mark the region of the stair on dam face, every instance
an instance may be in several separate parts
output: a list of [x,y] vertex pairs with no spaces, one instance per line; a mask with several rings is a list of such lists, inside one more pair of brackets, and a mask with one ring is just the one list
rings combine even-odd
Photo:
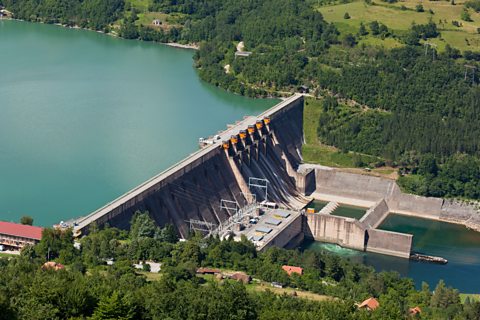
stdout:
[[339,204],[336,202],[330,202],[318,212],[321,214],[331,214],[338,208]]

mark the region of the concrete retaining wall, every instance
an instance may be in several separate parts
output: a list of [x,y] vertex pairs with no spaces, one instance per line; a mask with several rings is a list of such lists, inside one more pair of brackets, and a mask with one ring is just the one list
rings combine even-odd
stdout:
[[367,211],[364,215],[360,220],[360,222],[366,226],[366,228],[377,228],[384,220],[388,215],[389,213],[389,208],[385,200],[383,199],[382,199],[375,205],[367,210]]
[[437,198],[417,196],[403,193],[398,186],[395,181],[388,179],[366,175],[342,172],[332,168],[327,168],[322,166],[306,165],[306,167],[314,168],[316,172],[316,189],[312,196],[317,199],[328,201],[336,201],[342,203],[370,207],[384,199],[390,210],[390,212],[416,216],[433,219],[439,219],[442,207],[443,199]]
[[306,214],[306,224],[304,229],[305,237],[324,242],[333,243],[349,248],[364,251],[365,247],[365,229],[358,220],[349,218],[331,215],[314,213],[314,214]]
[[394,181],[371,176],[341,172],[331,168],[319,167],[315,167],[316,173],[316,188],[315,193],[347,198],[357,199],[369,202],[370,206],[385,198],[393,188]]
[[315,170],[313,169],[308,169],[298,172],[298,173],[296,181],[297,183],[297,187],[298,191],[306,195],[306,196],[310,196],[315,190],[316,186],[316,181]]
[[[303,232],[302,223],[302,215],[298,215],[298,217],[293,220],[290,224],[286,225],[284,229],[280,230],[278,234],[269,242],[264,245],[261,250],[272,246],[276,246],[282,248],[286,246],[294,239],[297,242],[301,240],[302,236]],[[299,234],[300,236],[301,238],[299,238]]]
[[379,253],[396,256],[404,258],[409,258],[411,250],[413,236],[409,234],[405,234],[375,229],[370,229],[366,231],[367,235],[367,240],[366,251]]
[[410,215],[417,215],[426,218],[434,219],[438,219],[440,215],[443,199],[430,197],[426,197],[408,194],[403,193],[397,185],[395,184],[392,194],[391,193],[387,199],[387,201],[391,211],[396,213]]

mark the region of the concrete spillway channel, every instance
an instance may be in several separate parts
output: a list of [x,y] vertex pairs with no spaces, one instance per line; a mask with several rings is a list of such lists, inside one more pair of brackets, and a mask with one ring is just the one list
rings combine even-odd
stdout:
[[303,140],[303,96],[294,95],[256,117],[249,117],[221,133],[216,141],[198,151],[156,176],[85,217],[78,219],[74,222],[74,230],[77,235],[86,234],[93,222],[99,226],[106,224],[121,228],[128,228],[133,212],[148,210],[159,225],[171,223],[176,227],[181,236],[186,236],[189,231],[189,220],[193,219],[215,226],[231,217],[231,212],[220,207],[221,199],[243,204],[249,203],[249,193],[255,193],[258,199],[262,197],[262,190],[251,190],[248,186],[249,178],[254,177],[268,180],[268,201],[272,201],[292,209],[299,209],[310,201],[297,188],[297,169],[301,161],[301,148]]

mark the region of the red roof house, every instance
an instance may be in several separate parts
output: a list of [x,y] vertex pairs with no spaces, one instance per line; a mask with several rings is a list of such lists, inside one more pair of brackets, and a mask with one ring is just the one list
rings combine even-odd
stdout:
[[230,280],[231,279],[235,280],[239,282],[244,282],[242,283],[247,284],[251,282],[251,278],[250,276],[246,274],[241,272],[237,272],[230,276]]
[[282,266],[282,269],[287,272],[289,276],[294,273],[301,275],[303,274],[303,268],[294,266],[283,265],[285,266]]
[[359,303],[358,308],[365,308],[370,311],[372,311],[379,307],[379,302],[374,298],[372,297],[367,299],[360,304]]
[[42,237],[43,228],[34,226],[20,224],[0,221],[0,244],[16,249],[20,249],[28,244],[34,244],[40,241]]
[[417,306],[413,308],[410,308],[409,310],[409,314],[412,315],[416,315],[421,313],[421,308]]
[[217,274],[221,273],[221,270],[212,268],[198,268],[196,271],[197,274]]
[[59,263],[52,261],[48,261],[42,266],[42,270],[52,270],[56,271],[60,270],[65,269],[65,266]]
[[34,226],[20,224],[0,221],[0,234],[4,234],[9,235],[21,237],[37,240],[41,240],[43,228]]

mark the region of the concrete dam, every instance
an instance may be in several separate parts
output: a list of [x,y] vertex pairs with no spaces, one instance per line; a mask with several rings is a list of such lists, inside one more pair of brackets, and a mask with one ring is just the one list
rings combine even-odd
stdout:
[[[232,204],[242,206],[248,205],[254,199],[261,202],[267,196],[269,201],[290,209],[301,210],[311,199],[305,197],[297,185],[297,169],[301,162],[301,150],[303,139],[303,96],[294,95],[256,117],[248,117],[220,134],[205,147],[168,169],[89,215],[76,221],[74,229],[76,234],[88,233],[89,226],[94,222],[99,226],[106,224],[121,228],[128,228],[133,213],[138,210],[143,211],[148,210],[159,226],[169,223],[175,225],[181,237],[186,237],[190,229],[189,221],[195,220],[207,227],[217,226],[232,216]],[[256,179],[257,183],[252,183],[251,178]],[[269,186],[264,189],[261,182]]]
[[[192,229],[210,234],[225,234],[233,231],[237,237],[242,234],[255,243],[259,250],[271,245],[282,246],[299,242],[306,238],[332,243],[357,250],[374,252],[406,258],[410,258],[413,235],[386,231],[377,229],[390,212],[465,224],[480,231],[480,216],[475,208],[437,198],[429,198],[404,194],[393,180],[359,174],[354,174],[327,167],[302,163],[301,149],[304,142],[303,129],[303,117],[304,97],[296,94],[259,115],[248,117],[211,138],[202,141],[203,147],[183,160],[87,216],[76,220],[74,224],[74,231],[77,236],[88,233],[90,226],[94,223],[99,226],[108,225],[126,229],[135,211],[148,211],[160,226],[170,223],[176,227],[180,236],[185,238]],[[366,213],[360,220],[334,215],[339,202],[368,208]],[[312,212],[304,209],[313,199],[331,202],[319,212]]]

